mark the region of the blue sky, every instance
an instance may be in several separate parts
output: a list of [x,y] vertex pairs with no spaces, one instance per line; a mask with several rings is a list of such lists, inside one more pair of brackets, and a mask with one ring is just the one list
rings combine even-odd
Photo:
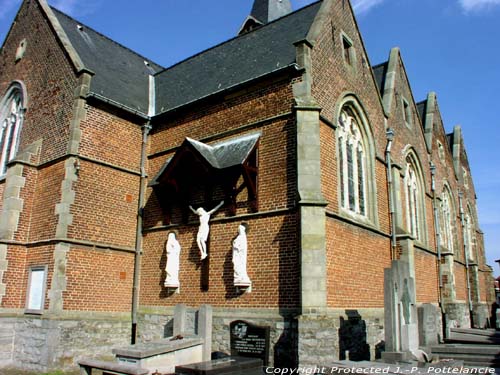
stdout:
[[[454,125],[461,124],[477,193],[480,225],[485,234],[487,257],[497,276],[500,270],[494,260],[500,258],[500,132],[500,121],[496,111],[500,106],[499,94],[500,80],[500,0],[352,0],[371,64],[374,65],[387,60],[390,48],[396,46],[400,47],[416,101],[424,100],[429,91],[436,92],[447,132],[451,131]],[[168,66],[211,46],[234,36],[250,9],[254,0],[122,0],[49,0],[50,4],[67,13],[89,26],[164,66]],[[4,39],[22,0],[0,0],[0,42]],[[291,0],[295,10],[314,1],[308,0]]]

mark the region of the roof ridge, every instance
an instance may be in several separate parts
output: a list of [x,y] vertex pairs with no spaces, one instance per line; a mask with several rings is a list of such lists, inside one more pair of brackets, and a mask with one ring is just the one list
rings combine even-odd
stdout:
[[240,35],[237,35],[231,38],[199,52],[176,63],[159,71],[154,74],[155,76],[159,74],[163,73],[173,68],[207,52],[240,38],[246,37],[248,35],[258,31],[268,26],[294,15],[323,1],[324,0],[318,0],[314,2],[296,10],[277,19],[256,28],[250,31]]
[[88,29],[109,41],[123,49],[128,51],[144,60],[154,64],[158,66],[161,72],[164,68],[163,66],[131,49],[103,34],[90,27],[65,13],[54,7],[49,5],[50,9],[64,16],[82,26]]

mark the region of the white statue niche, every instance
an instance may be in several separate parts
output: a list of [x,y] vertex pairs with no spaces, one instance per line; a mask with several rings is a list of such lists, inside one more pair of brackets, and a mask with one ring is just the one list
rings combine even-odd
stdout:
[[165,270],[166,272],[166,278],[164,284],[165,288],[177,289],[180,287],[179,276],[180,261],[180,257],[181,247],[176,237],[176,233],[172,231],[168,235],[166,246],[167,261]]
[[222,200],[216,207],[211,210],[207,212],[201,207],[195,210],[191,205],[189,207],[193,213],[199,216],[200,223],[197,235],[197,244],[200,251],[200,259],[203,260],[207,257],[207,248],[206,243],[208,239],[209,233],[209,222],[211,215],[217,211],[224,203]]
[[233,241],[232,246],[232,259],[234,274],[234,286],[239,290],[250,291],[251,287],[251,281],[247,273],[247,254],[248,250],[247,235],[248,224],[243,223],[238,226],[238,234]]

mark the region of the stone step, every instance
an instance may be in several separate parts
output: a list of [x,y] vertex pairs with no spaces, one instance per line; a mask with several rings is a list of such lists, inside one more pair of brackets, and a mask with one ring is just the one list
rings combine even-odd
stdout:
[[488,344],[496,345],[500,345],[500,334],[492,330],[483,330],[461,329],[452,329],[450,333],[450,337],[446,339],[446,342],[456,342]]
[[462,334],[469,334],[481,336],[496,337],[500,338],[500,331],[496,331],[495,329],[482,329],[460,328],[451,328],[450,330],[451,334],[457,333]]
[[452,353],[467,354],[490,355],[500,355],[500,346],[494,345],[482,345],[460,344],[445,344],[431,347],[432,353]]
[[431,349],[433,355],[437,355],[441,359],[451,359],[463,361],[465,365],[476,366],[500,367],[500,346],[486,345],[447,344],[446,344],[433,347]]

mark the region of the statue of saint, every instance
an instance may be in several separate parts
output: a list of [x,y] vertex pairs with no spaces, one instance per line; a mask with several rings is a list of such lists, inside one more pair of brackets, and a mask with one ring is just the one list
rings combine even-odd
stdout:
[[232,258],[234,273],[234,286],[247,286],[251,284],[251,281],[248,276],[247,271],[247,252],[248,248],[247,241],[247,224],[242,223],[238,227],[238,233],[237,237],[233,240],[232,249]]
[[209,230],[209,222],[211,215],[219,209],[223,205],[224,201],[221,201],[216,207],[211,210],[207,212],[201,207],[195,210],[191,205],[189,207],[193,213],[199,216],[200,223],[197,235],[197,244],[200,251],[201,260],[204,260],[207,256],[207,252],[206,241],[208,240]]
[[168,235],[168,239],[166,244],[166,248],[167,260],[165,271],[166,271],[165,287],[174,288],[178,288],[180,285],[179,279],[180,257],[181,246],[176,238],[176,233],[171,231]]

